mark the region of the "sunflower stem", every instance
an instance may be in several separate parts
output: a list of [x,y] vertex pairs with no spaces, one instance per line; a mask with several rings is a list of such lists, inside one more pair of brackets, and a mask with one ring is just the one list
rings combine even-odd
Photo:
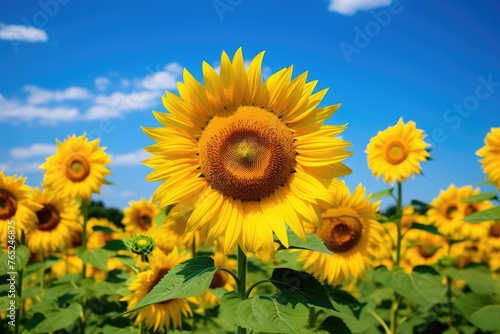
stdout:
[[[400,263],[401,255],[402,226],[402,185],[401,181],[398,181],[397,186],[397,201],[396,212],[398,219],[396,219],[397,234],[396,241],[396,257],[394,267],[399,267]],[[397,334],[398,328],[398,313],[400,301],[401,297],[394,291],[394,295],[391,308],[390,327],[390,332],[393,334]]]
[[[82,240],[82,246],[84,250],[87,250],[87,232],[88,210],[88,203],[86,200],[82,200],[81,203],[81,213],[83,217],[83,221]],[[87,265],[83,264],[82,269],[82,278],[83,280],[86,276],[86,266]]]
[[[16,318],[17,322],[14,327],[14,333],[17,334],[19,333],[19,331],[21,320],[22,315],[24,307],[24,301],[22,297],[22,289],[23,279],[24,269],[20,269],[22,270],[18,270],[17,281],[17,293],[19,297],[19,301],[20,301],[18,309],[16,311]],[[26,244],[25,243],[25,236],[24,231],[22,231],[20,240],[22,245]]]
[[[237,272],[238,276],[238,292],[242,298],[245,298],[246,294],[246,281],[247,261],[247,257],[239,245],[238,246],[238,253],[237,257],[238,263],[238,268]],[[238,326],[237,333],[240,334],[246,334],[246,329],[242,327]]]

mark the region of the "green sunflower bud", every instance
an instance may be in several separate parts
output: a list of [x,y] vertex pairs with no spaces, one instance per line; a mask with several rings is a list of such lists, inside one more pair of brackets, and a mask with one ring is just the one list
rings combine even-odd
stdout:
[[151,253],[155,247],[156,244],[154,240],[151,236],[143,234],[136,234],[132,239],[128,239],[126,243],[127,246],[133,253],[141,255],[141,260],[148,263],[147,255]]

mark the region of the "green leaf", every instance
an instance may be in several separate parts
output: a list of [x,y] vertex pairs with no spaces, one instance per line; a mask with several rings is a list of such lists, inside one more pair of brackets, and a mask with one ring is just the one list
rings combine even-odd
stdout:
[[58,298],[64,296],[64,295],[83,296],[83,295],[85,291],[86,290],[81,287],[75,288],[72,284],[66,283],[67,284],[63,284],[52,286],[48,288],[47,289],[45,293],[45,298],[48,300],[58,300]]
[[101,333],[106,334],[132,334],[139,333],[139,331],[136,327],[132,327],[130,326],[125,328],[121,328],[108,325],[106,325],[102,330],[103,332]]
[[170,270],[156,286],[133,308],[123,313],[124,314],[129,313],[150,305],[177,298],[184,298],[198,296],[207,290],[211,283],[217,269],[214,265],[214,259],[204,256],[199,256],[181,263]]
[[500,305],[494,303],[491,295],[472,292],[473,293],[466,293],[461,295],[455,303],[455,307],[474,325],[484,331],[500,331],[500,323],[498,320],[498,314],[500,314]]
[[447,276],[453,279],[457,279],[464,280],[470,288],[473,291],[478,293],[491,294],[497,291],[500,291],[500,281],[493,279],[491,272],[488,267],[480,265],[475,265],[477,266],[467,267],[460,270],[452,267],[446,269],[444,273]]
[[428,232],[432,234],[438,235],[442,236],[443,235],[436,227],[432,225],[428,225],[419,223],[413,222],[410,227],[410,229],[414,229],[421,230]]
[[80,303],[75,302],[70,304],[68,308],[62,309],[53,309],[45,310],[43,313],[37,312],[30,318],[26,324],[26,328],[29,333],[45,333],[52,332],[63,329],[72,325],[77,322],[82,311],[82,307]]
[[492,192],[485,192],[465,199],[460,200],[462,201],[460,202],[467,203],[474,203],[492,199],[497,200],[498,198],[496,194]]
[[308,318],[309,311],[307,306],[307,300],[300,294],[292,290],[286,290],[271,296],[260,295],[249,299],[242,299],[236,291],[229,292],[223,296],[220,305],[220,317],[226,318],[236,325],[249,329],[266,333],[301,333],[301,329],[305,324]]
[[371,198],[372,200],[379,199],[390,196],[392,196],[394,189],[395,188],[390,188],[383,190],[372,194]]
[[[332,297],[337,309],[342,312],[347,307],[349,311],[343,313],[351,313],[357,318],[359,318],[362,311],[366,303],[361,303],[353,296],[348,292],[340,289],[334,288],[329,291],[330,296]],[[343,305],[340,307],[338,306]]]
[[102,226],[93,226],[92,229],[94,231],[98,231],[108,233],[115,233],[118,232],[108,227]]
[[500,220],[500,206],[497,206],[492,208],[474,213],[465,217],[464,221],[471,223],[479,223],[484,221],[495,220]]
[[425,308],[429,308],[435,304],[441,301],[446,292],[445,288],[441,282],[441,277],[432,267],[424,266],[419,266],[419,271],[414,271],[411,273],[406,273],[400,268],[396,268],[390,272],[384,267],[380,267],[375,270],[375,280],[385,286],[392,288],[395,292],[406,298],[419,304]]
[[103,248],[104,249],[114,251],[124,250],[128,250],[128,248],[123,241],[124,240],[115,239],[107,242]]
[[[314,234],[306,233],[306,242],[302,241],[296,234],[289,230],[288,232],[287,230],[289,245],[288,249],[301,249],[315,251],[328,254],[335,254],[327,249],[322,240]],[[278,250],[282,250],[287,249],[282,244]],[[279,242],[279,238],[275,237],[275,242]]]
[[162,208],[158,214],[156,215],[155,220],[156,225],[158,228],[162,226],[170,210],[170,207],[168,206],[163,208]]
[[487,179],[483,181],[478,183],[478,185],[487,186],[495,186],[495,185],[492,181],[491,179]]
[[286,268],[278,268],[274,270],[270,279],[273,285],[282,291],[290,289],[302,294],[306,299],[309,304],[329,309],[333,309],[333,306],[326,293],[326,291],[320,282],[311,275],[302,271],[297,271]]
[[108,259],[116,254],[116,252],[100,248],[101,249],[85,250],[80,247],[75,250],[75,254],[82,260],[84,264],[90,264],[93,266],[103,270],[107,270],[107,265]]
[[56,263],[60,261],[62,259],[59,257],[51,256],[46,259],[45,260],[40,262],[36,262],[27,266],[24,271],[25,276],[31,275],[31,274],[36,272],[43,271],[51,267]]
[[325,319],[321,324],[319,328],[321,330],[325,330],[329,332],[329,333],[344,334],[351,334],[351,331],[346,325],[340,318],[334,316],[330,316]]
[[15,245],[15,248],[10,249],[7,251],[2,251],[0,258],[0,272],[4,273],[8,273],[15,272],[22,270],[27,264],[30,256],[30,252],[26,246],[17,244],[19,245]]
[[415,206],[419,206],[425,208],[431,208],[431,205],[427,203],[417,200],[413,199],[415,200],[411,200],[411,205]]

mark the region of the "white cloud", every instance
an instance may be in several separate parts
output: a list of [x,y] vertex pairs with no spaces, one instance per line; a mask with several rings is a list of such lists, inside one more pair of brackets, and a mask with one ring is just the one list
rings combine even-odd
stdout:
[[337,12],[344,15],[351,15],[355,13],[360,10],[368,10],[379,7],[383,6],[387,6],[391,4],[392,0],[331,0],[328,9],[330,11]]
[[115,92],[110,95],[99,95],[94,100],[95,105],[88,109],[84,117],[87,119],[94,119],[118,117],[125,113],[140,110],[150,109],[161,102],[159,99],[162,93],[155,91],[142,91],[138,92],[127,93]]
[[53,91],[44,89],[36,86],[28,85],[22,89],[30,94],[27,99],[28,104],[43,104],[51,102],[58,102],[66,100],[79,100],[91,98],[92,94],[85,88],[72,86],[66,89],[62,90],[57,90]]
[[13,175],[13,174],[22,175],[27,173],[38,172],[42,173],[41,172],[43,171],[39,168],[42,163],[40,162],[30,162],[22,163],[8,162],[6,163],[0,163],[0,170],[5,170],[6,174]]
[[17,100],[12,100],[2,99],[0,102],[0,121],[27,121],[38,120],[44,124],[54,124],[60,121],[70,122],[76,119],[79,115],[78,109],[73,107],[42,107],[24,104]]
[[101,91],[105,91],[111,82],[107,77],[99,77],[94,80],[94,84],[97,90]]
[[148,90],[160,90],[175,89],[182,73],[182,67],[177,63],[169,63],[163,67],[163,70],[154,73],[145,77],[138,82],[138,86],[142,87]]
[[141,149],[138,150],[130,153],[114,155],[112,153],[111,157],[112,165],[115,166],[135,166],[142,165],[143,161],[151,156],[152,155]]
[[22,25],[6,25],[0,22],[0,39],[9,40],[13,40],[29,42],[47,42],[48,38],[47,34],[44,30],[33,27],[26,26]]
[[51,144],[35,143],[28,147],[20,147],[14,148],[10,150],[10,154],[13,158],[18,159],[24,159],[29,158],[35,156],[48,156],[52,155],[56,153],[56,145]]

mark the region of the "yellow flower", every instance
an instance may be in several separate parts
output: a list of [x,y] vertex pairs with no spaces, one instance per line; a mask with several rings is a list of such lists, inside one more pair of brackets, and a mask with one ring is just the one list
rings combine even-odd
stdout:
[[321,230],[313,226],[312,230],[318,237],[322,239],[326,247],[335,254],[328,254],[310,251],[302,251],[296,261],[305,261],[303,265],[304,270],[316,276],[321,281],[326,280],[329,284],[334,285],[350,280],[351,276],[355,278],[364,276],[369,255],[373,253],[373,246],[381,241],[382,230],[380,225],[375,219],[378,208],[378,203],[370,203],[371,194],[365,199],[366,190],[360,184],[351,196],[347,189],[332,194],[338,207],[326,209],[321,215],[322,219],[322,225]]
[[494,272],[498,271],[500,268],[500,221],[496,221],[490,224],[488,235],[478,242],[478,246],[482,249],[485,255],[486,260],[489,265],[491,270]]
[[42,192],[39,188],[35,188],[33,192],[33,199],[43,207],[36,212],[38,219],[37,227],[26,235],[26,244],[32,253],[41,253],[48,255],[64,249],[70,244],[71,240],[72,234],[82,230],[79,218],[79,206],[74,204],[68,197],[61,197],[58,193],[45,189]]
[[[119,239],[123,238],[123,233],[111,222],[105,218],[90,218],[87,222],[87,249],[96,249],[104,247],[108,241]],[[107,230],[94,230],[97,226],[106,228]],[[111,230],[114,232],[109,232],[108,230]]]
[[157,205],[143,198],[139,201],[133,201],[129,202],[129,207],[124,209],[124,216],[122,220],[122,224],[124,225],[125,231],[129,236],[138,233],[155,229],[156,227],[155,217],[160,211]]
[[[143,299],[164,276],[176,265],[188,259],[187,253],[179,253],[176,248],[166,256],[160,249],[155,249],[150,259],[151,269],[139,273],[132,282],[129,287],[131,293],[120,300],[124,301],[128,301],[128,310],[132,309],[139,301]],[[182,327],[182,317],[192,317],[192,310],[188,303],[187,299],[174,299],[151,305],[132,313],[131,316],[136,316],[135,324],[143,323],[146,329],[152,329],[155,331],[162,329],[168,330],[170,328],[174,329]]]
[[482,167],[488,178],[492,180],[492,181],[500,191],[500,127],[496,128],[492,128],[490,132],[486,136],[484,141],[486,145],[476,152],[476,156],[477,155],[483,158],[479,161],[483,164]]
[[[5,176],[4,172],[2,169],[0,172],[0,244],[3,248],[7,246],[7,241],[10,240],[9,235],[13,235],[19,241],[22,232],[27,233],[36,228],[37,218],[35,212],[41,208],[41,205],[33,201],[30,192],[32,188],[25,184],[26,178],[14,176]],[[16,234],[11,234],[14,230]]]
[[89,142],[87,137],[84,135],[77,137],[74,135],[69,137],[63,142],[57,141],[57,153],[47,158],[40,168],[46,169],[44,177],[44,187],[52,189],[61,195],[76,199],[90,200],[92,193],[100,193],[100,186],[106,182],[104,176],[111,174],[105,165],[111,163],[109,155],[104,152],[105,148],[99,147],[99,139]]
[[429,152],[425,148],[430,145],[423,141],[425,136],[422,130],[417,129],[415,122],[410,121],[404,125],[402,118],[400,118],[397,124],[388,128],[383,131],[379,131],[377,135],[371,139],[366,149],[368,165],[372,172],[377,178],[382,175],[384,182],[393,184],[397,181],[400,182],[405,181],[409,177],[414,177],[414,174],[421,174],[420,166],[420,162],[426,161],[429,156]]
[[476,239],[483,237],[488,233],[489,225],[489,221],[476,224],[472,224],[464,221],[465,217],[475,212],[484,210],[492,207],[491,203],[487,201],[482,201],[474,203],[463,203],[462,200],[479,194],[480,190],[474,189],[471,185],[458,188],[451,184],[446,191],[441,190],[439,195],[431,202],[431,208],[427,211],[428,220],[436,226],[442,233],[450,236],[455,239],[469,238]]
[[429,265],[437,263],[441,258],[447,254],[448,248],[446,239],[442,236],[429,233],[425,231],[412,229],[406,233],[402,247],[403,256],[409,265],[408,270],[409,271],[416,266],[421,265]]
[[77,273],[82,273],[83,264],[82,260],[75,255],[71,252],[68,252],[61,254],[61,260],[55,263],[51,268],[51,276],[54,278],[59,278],[64,276],[68,274]]
[[264,52],[257,55],[246,70],[241,49],[237,49],[232,63],[226,53],[222,53],[220,75],[207,63],[203,63],[204,86],[184,69],[184,83],[177,84],[180,97],[169,92],[162,100],[169,113],[154,112],[155,116],[164,127],[143,129],[156,143],[145,149],[154,155],[144,163],[155,170],[147,177],[147,181],[163,181],[151,199],[162,207],[173,206],[166,220],[171,221],[190,213],[187,223],[187,233],[205,226],[207,233],[207,243],[210,244],[220,236],[224,236],[224,252],[228,251],[237,241],[245,252],[254,252],[263,246],[269,253],[274,251],[273,232],[287,246],[286,224],[300,237],[305,238],[303,221],[320,224],[314,210],[319,200],[332,203],[332,199],[326,188],[334,178],[349,174],[350,170],[341,162],[351,154],[344,149],[351,144],[335,137],[344,130],[346,126],[322,125],[338,108],[339,104],[317,108],[327,90],[312,93],[317,82],[306,82],[307,71],[292,80],[292,67],[285,68],[270,76],[265,82],[261,82],[261,64]]

